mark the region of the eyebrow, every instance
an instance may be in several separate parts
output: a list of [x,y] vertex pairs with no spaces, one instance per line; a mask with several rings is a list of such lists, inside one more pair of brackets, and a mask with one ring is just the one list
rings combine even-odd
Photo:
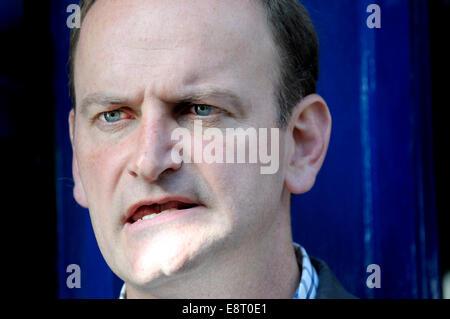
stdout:
[[236,94],[231,91],[227,89],[210,87],[211,88],[206,88],[197,90],[190,93],[184,94],[176,98],[177,103],[185,103],[199,101],[211,97],[216,97],[225,99],[236,108],[242,115],[244,112],[244,105],[242,101]]
[[[164,102],[177,103],[181,104],[198,101],[211,97],[224,98],[236,108],[242,115],[244,112],[244,107],[240,98],[230,90],[221,88],[209,87],[207,88],[197,90],[176,96],[170,98],[170,101],[166,101]],[[96,92],[88,95],[83,99],[80,105],[80,112],[83,113],[87,111],[90,106],[95,105],[105,106],[114,105],[129,105],[133,102],[129,98],[117,96],[101,92]]]
[[80,105],[80,112],[83,113],[87,111],[90,106],[97,104],[102,106],[113,105],[118,105],[129,104],[130,100],[126,98],[112,95],[105,93],[100,92],[96,92],[90,94],[83,99]]

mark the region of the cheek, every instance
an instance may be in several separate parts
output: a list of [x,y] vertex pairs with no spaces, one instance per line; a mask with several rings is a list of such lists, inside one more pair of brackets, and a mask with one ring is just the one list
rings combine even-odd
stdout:
[[[247,204],[263,200],[267,198],[273,201],[273,196],[276,196],[278,191],[281,193],[283,182],[283,176],[285,168],[285,155],[284,134],[280,134],[279,129],[275,134],[271,129],[267,129],[263,135],[258,129],[256,139],[252,139],[252,144],[251,146],[248,139],[236,139],[235,144],[227,145],[228,140],[225,135],[222,140],[222,144],[217,143],[214,148],[219,147],[222,149],[222,156],[224,163],[216,163],[208,164],[203,162],[199,171],[207,181],[210,187],[215,193],[216,198],[224,200]],[[227,149],[234,147],[234,157],[230,158],[226,157]],[[275,169],[269,173],[265,173],[270,166]],[[238,152],[241,156],[239,158],[245,162],[238,163]],[[203,150],[205,150],[207,143],[203,142]]]
[[279,204],[283,184],[283,180],[279,173],[272,175],[264,175],[260,174],[260,165],[256,164],[205,164],[200,169],[204,179],[209,187],[209,191],[212,192],[219,209],[223,211],[232,219],[240,220],[266,216],[266,214],[274,210]]
[[[236,226],[237,224],[242,225],[249,226],[253,225],[261,229],[262,225],[268,223],[278,211],[280,206],[281,196],[284,186],[285,154],[284,135],[280,134],[272,140],[272,134],[268,132],[267,139],[267,148],[262,155],[272,155],[272,150],[271,143],[277,145],[273,156],[269,156],[272,161],[278,161],[277,165],[278,169],[272,174],[261,174],[261,167],[268,167],[271,163],[260,163],[261,156],[259,147],[256,148],[257,159],[257,163],[249,163],[247,154],[246,159],[246,163],[202,164],[199,170],[209,186],[211,191],[219,204],[222,211],[225,211],[232,223]],[[247,151],[250,147],[246,145]]]
[[276,219],[279,211],[282,188],[282,181],[278,175],[260,175],[259,165],[253,164],[215,164],[208,167],[202,168],[204,175],[211,187],[212,192],[218,207],[216,211],[219,218],[219,222],[218,227],[222,230],[227,233],[234,243],[241,243],[246,242],[250,238],[257,240],[267,232]]
[[112,196],[121,173],[121,154],[123,154],[123,145],[119,144],[112,146],[101,146],[92,144],[92,146],[84,147],[78,155],[79,159],[80,174],[89,204],[95,206],[99,205],[103,206],[112,200]]
[[115,239],[113,235],[116,223],[115,217],[117,212],[111,208],[119,207],[115,195],[117,188],[118,176],[120,176],[120,164],[117,156],[121,150],[117,148],[111,148],[92,147],[84,149],[80,166],[81,172],[80,174],[89,205],[89,212],[94,232],[100,249],[105,256],[110,256]]
[[[80,164],[80,167],[82,171],[82,176],[83,184],[85,185],[86,191],[90,194],[100,190],[102,186],[105,186],[105,179],[108,175],[107,173],[111,171],[111,157],[108,152],[104,150],[99,150],[91,149],[86,152]],[[104,181],[101,184],[100,181]]]

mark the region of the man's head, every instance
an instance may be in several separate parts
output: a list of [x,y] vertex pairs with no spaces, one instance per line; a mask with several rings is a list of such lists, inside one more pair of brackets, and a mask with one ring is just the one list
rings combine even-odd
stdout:
[[[331,121],[325,102],[314,93],[317,74],[317,45],[313,29],[302,6],[296,7],[295,1],[220,0],[170,1],[134,0],[96,0],[88,9],[79,34],[72,37],[72,96],[76,104],[69,117],[73,151],[74,196],[81,205],[89,208],[93,226],[101,251],[110,267],[134,289],[154,291],[180,278],[192,286],[200,272],[205,277],[213,268],[224,275],[247,261],[268,257],[290,240],[289,197],[291,193],[303,193],[311,188],[325,156],[329,138]],[[278,140],[280,169],[273,175],[261,175],[259,165],[220,163],[175,163],[170,155],[176,143],[171,138],[171,132],[180,127],[194,132],[196,120],[202,120],[204,126],[224,131],[228,128],[268,128],[282,126]],[[149,210],[163,210],[176,207],[177,211],[142,221],[135,221]],[[288,45],[277,40],[291,36],[300,43]],[[295,9],[300,16],[284,20]],[[192,145],[208,143],[193,138]],[[148,207],[155,202],[167,204]],[[279,18],[268,12],[279,12]],[[303,51],[293,56],[295,50]],[[298,28],[299,34],[291,35]]]

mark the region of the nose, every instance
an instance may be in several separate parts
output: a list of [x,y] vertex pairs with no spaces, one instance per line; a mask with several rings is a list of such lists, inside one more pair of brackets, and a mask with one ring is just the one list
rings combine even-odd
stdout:
[[177,163],[172,160],[172,150],[177,141],[172,141],[171,136],[171,132],[174,128],[174,122],[168,115],[163,112],[153,109],[146,113],[142,112],[141,121],[138,128],[135,146],[135,150],[128,169],[128,173],[135,178],[141,178],[148,182],[156,182],[164,172],[177,170],[181,167],[182,163]]

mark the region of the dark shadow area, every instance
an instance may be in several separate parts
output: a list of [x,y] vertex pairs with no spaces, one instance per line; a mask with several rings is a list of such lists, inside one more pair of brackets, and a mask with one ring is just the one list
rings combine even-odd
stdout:
[[7,252],[5,261],[4,284],[8,296],[31,298],[56,298],[56,216],[54,174],[54,106],[52,88],[53,71],[52,66],[52,40],[50,30],[50,7],[48,1],[37,1],[3,0],[0,4],[0,39],[2,46],[0,61],[0,140],[2,177],[2,214],[9,217],[4,218],[2,233]]
[[438,228],[440,248],[440,257],[441,275],[450,271],[450,208],[448,194],[448,189],[449,167],[450,159],[448,149],[448,122],[450,118],[448,95],[448,86],[450,70],[450,65],[449,61],[450,53],[450,48],[448,45],[448,18],[450,15],[450,0],[429,0],[430,36],[431,58],[432,104],[434,145],[434,158],[435,170],[438,223]]
[[24,61],[20,61],[25,55],[21,58],[21,54],[25,48],[24,41],[24,34],[23,6],[20,1],[3,1],[0,5],[0,40],[2,44],[0,63],[0,136],[11,136],[16,134],[19,130],[19,112],[17,107],[15,107],[18,103],[25,104],[20,102],[23,97],[25,92],[24,87],[25,70]]

